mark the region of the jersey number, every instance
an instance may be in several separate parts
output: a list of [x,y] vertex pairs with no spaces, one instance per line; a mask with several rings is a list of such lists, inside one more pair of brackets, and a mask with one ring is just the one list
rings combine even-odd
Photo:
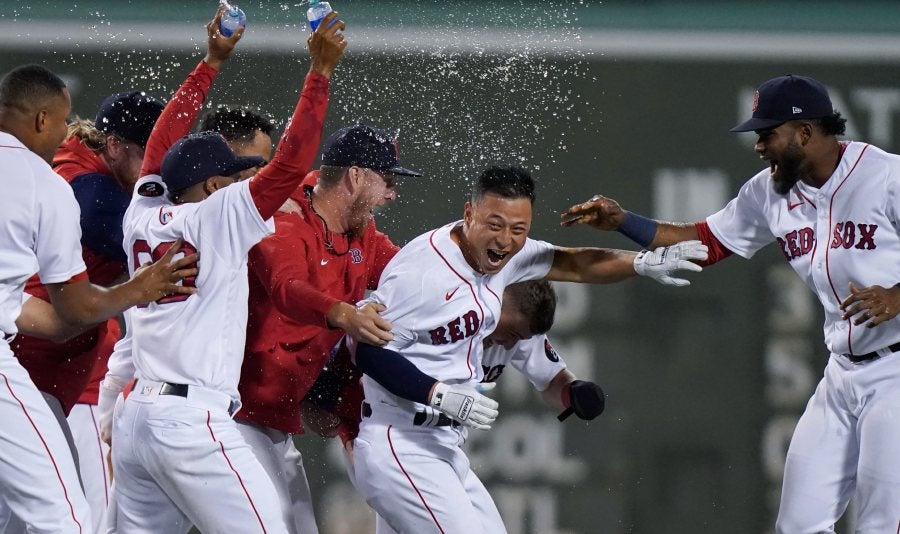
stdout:
[[[136,270],[146,261],[158,261],[174,244],[174,242],[165,242],[158,244],[152,251],[149,244],[146,240],[135,240],[133,247],[134,269]],[[185,294],[178,294],[164,297],[156,301],[159,304],[185,301],[190,295]],[[173,259],[196,253],[197,251],[195,247],[189,243],[184,241],[179,251]],[[190,276],[181,280],[180,285],[184,287],[196,287],[196,276]],[[147,307],[147,304],[137,306],[141,308]]]

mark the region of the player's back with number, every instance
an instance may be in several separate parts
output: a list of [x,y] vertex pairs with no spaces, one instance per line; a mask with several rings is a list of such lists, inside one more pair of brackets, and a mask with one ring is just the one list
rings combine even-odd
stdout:
[[161,256],[176,239],[184,238],[184,251],[198,250],[201,257],[196,278],[183,281],[196,284],[199,294],[193,298],[171,297],[134,310],[132,316],[134,324],[134,362],[138,377],[163,382],[195,384],[227,392],[237,398],[236,384],[242,358],[247,316],[246,306],[234,306],[247,300],[247,252],[260,239],[272,231],[271,224],[263,220],[253,203],[246,181],[221,189],[202,202],[175,205],[168,201],[158,178],[152,176],[141,179],[125,217],[124,232],[131,270],[150,260]]

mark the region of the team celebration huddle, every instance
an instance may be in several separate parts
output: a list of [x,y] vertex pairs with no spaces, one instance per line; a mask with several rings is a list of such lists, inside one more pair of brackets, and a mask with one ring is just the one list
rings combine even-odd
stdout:
[[[489,432],[505,413],[490,392],[509,364],[524,375],[563,425],[571,415],[589,422],[603,413],[607,400],[599,384],[574,374],[546,338],[554,323],[558,284],[613,284],[638,276],[690,293],[688,276],[734,254],[748,258],[773,241],[822,304],[829,363],[791,439],[775,530],[780,534],[831,533],[854,498],[857,533],[900,533],[900,354],[900,284],[890,267],[900,255],[900,158],[866,143],[840,140],[846,123],[822,83],[802,75],[775,76],[757,87],[751,117],[731,130],[756,134],[754,149],[766,163],[724,208],[695,223],[662,222],[628,211],[602,193],[571,207],[541,205],[541,179],[522,167],[499,162],[466,179],[473,185],[459,219],[419,235],[401,247],[377,227],[373,211],[396,199],[405,182],[433,179],[400,163],[394,125],[355,123],[324,133],[333,75],[354,35],[335,11],[327,14],[307,38],[308,72],[288,72],[300,93],[276,143],[274,122],[254,110],[207,103],[207,94],[250,28],[227,26],[228,7],[221,7],[206,27],[206,53],[167,101],[137,88],[108,95],[92,120],[72,117],[70,92],[62,78],[41,65],[21,65],[0,80],[0,162],[8,185],[0,199],[0,279],[0,533],[37,533],[317,533],[319,528],[301,454],[294,439],[305,432],[340,440],[348,480],[374,512],[377,534],[495,534],[508,532],[502,514],[469,462],[465,446],[469,434]],[[534,212],[562,212],[560,224],[616,231],[637,243],[634,250],[559,246],[530,237]]]

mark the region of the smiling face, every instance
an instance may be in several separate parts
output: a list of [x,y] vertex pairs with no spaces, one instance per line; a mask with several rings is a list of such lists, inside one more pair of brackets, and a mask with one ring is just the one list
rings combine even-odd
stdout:
[[770,174],[775,191],[782,195],[786,195],[798,181],[806,179],[809,173],[809,165],[801,141],[802,130],[797,123],[789,122],[772,129],[758,130],[754,132],[759,136],[754,148],[760,157],[768,162],[770,166]]
[[477,271],[486,274],[494,274],[500,271],[513,256],[521,250],[529,233],[532,220],[532,205],[530,199],[526,197],[505,198],[492,193],[487,193],[475,201],[466,203],[460,247],[469,265]]

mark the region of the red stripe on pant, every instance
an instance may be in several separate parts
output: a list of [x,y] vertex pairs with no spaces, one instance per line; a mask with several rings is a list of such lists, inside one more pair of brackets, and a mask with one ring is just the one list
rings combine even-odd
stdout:
[[0,373],[4,380],[11,395],[18,403],[29,422],[32,426],[43,445],[46,452],[52,463],[61,486],[73,520],[78,527],[80,533],[82,529],[81,523],[76,518],[73,504],[69,498],[67,489],[63,480],[57,464],[45,440],[33,420],[24,404],[16,395],[13,391],[6,374]]
[[[225,451],[223,442],[218,442],[221,451],[229,467],[236,476],[255,514],[264,533],[266,533],[266,529],[255,505],[241,477],[232,464]],[[211,414],[208,410],[207,422],[207,426],[214,442],[216,442],[215,436],[210,424]]]
[[439,523],[436,517],[423,496],[401,463],[394,449],[391,437],[391,433],[392,425],[387,428],[387,438],[393,456],[398,466],[403,473],[404,474],[426,509],[431,516],[435,524],[441,533],[441,534],[445,534],[445,532]]

